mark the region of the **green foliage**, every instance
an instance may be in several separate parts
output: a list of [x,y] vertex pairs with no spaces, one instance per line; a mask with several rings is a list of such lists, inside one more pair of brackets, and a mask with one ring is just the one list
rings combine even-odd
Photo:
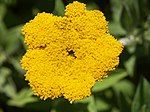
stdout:
[[125,67],[127,71],[130,76],[133,76],[134,72],[135,66],[136,57],[134,55],[130,57],[124,64]]
[[8,105],[13,106],[19,107],[23,107],[24,105],[28,103],[32,103],[36,101],[38,101],[37,98],[32,97],[32,95],[33,95],[31,90],[29,89],[23,89],[18,93],[17,93],[13,98],[8,101]]
[[7,5],[11,5],[16,3],[16,0],[0,0],[0,3],[7,4]]
[[62,16],[64,15],[65,8],[64,4],[62,0],[55,0],[55,5],[54,14],[56,14]]
[[150,99],[149,101],[150,97],[149,94],[150,96],[150,91],[149,87],[150,89],[150,84],[146,79],[142,77],[137,88],[134,98],[132,105],[132,112],[149,112],[150,108]]
[[98,81],[92,89],[92,95],[89,97],[80,101],[74,102],[71,104],[66,100],[62,98],[51,100],[49,99],[45,101],[40,100],[38,97],[34,96],[27,83],[24,79],[24,75],[25,71],[22,70],[20,64],[20,60],[22,56],[25,52],[27,46],[23,44],[24,39],[20,31],[23,25],[28,21],[34,18],[35,15],[40,12],[46,12],[53,13],[60,16],[63,16],[65,7],[68,3],[72,2],[74,0],[0,0],[0,112],[150,112],[150,90],[149,92],[150,85],[149,81],[150,54],[150,4],[149,0],[108,0],[87,0],[77,0],[87,4],[87,9],[101,9],[109,22],[110,33],[114,35],[119,41],[123,42],[124,46],[124,50],[122,55],[120,57],[120,64],[115,72],[110,72],[107,78],[103,79],[103,81]]
[[112,73],[111,74],[109,77],[100,82],[100,81],[96,83],[94,87],[93,88],[93,92],[96,92],[104,90],[110,87],[111,87],[120,80],[126,77],[127,75],[127,73],[126,72],[122,70],[117,70],[119,71],[116,71]]
[[1,79],[0,80],[0,90],[2,94],[3,92],[6,96],[11,98],[15,96],[16,92],[16,88],[13,81],[11,77],[9,76],[11,71],[10,70],[10,69],[2,67],[0,70]]

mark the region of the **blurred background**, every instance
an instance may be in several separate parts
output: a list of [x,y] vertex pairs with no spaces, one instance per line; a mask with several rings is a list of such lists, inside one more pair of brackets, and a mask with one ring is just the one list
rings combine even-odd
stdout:
[[120,64],[118,68],[114,72],[110,73],[109,77],[105,79],[101,82],[97,82],[92,91],[92,95],[86,99],[71,104],[65,99],[61,98],[54,100],[48,100],[42,101],[37,97],[33,95],[27,83],[24,79],[25,71],[22,70],[19,62],[24,53],[25,53],[26,47],[23,42],[24,38],[21,34],[21,29],[24,24],[35,17],[37,13],[42,12],[47,12],[52,13],[56,15],[63,16],[65,7],[67,4],[72,2],[74,0],[0,0],[0,112],[150,112],[150,47],[150,0],[77,0],[87,4],[87,9],[94,9],[101,10],[104,14],[109,22],[110,33],[116,37],[119,41],[123,42],[125,46],[124,50],[120,57]]

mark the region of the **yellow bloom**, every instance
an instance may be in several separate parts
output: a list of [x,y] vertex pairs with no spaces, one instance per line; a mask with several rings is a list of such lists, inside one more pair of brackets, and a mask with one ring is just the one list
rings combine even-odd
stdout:
[[103,13],[97,10],[92,10],[90,11],[86,10],[85,4],[77,2],[73,2],[67,6],[64,17],[58,17],[48,13],[40,13],[32,20],[23,27],[22,32],[25,37],[25,42],[28,46],[28,49],[26,53],[23,57],[21,61],[22,68],[26,70],[26,80],[28,80],[31,87],[34,93],[42,99],[63,97],[71,101],[79,100],[91,95],[91,89],[97,81],[105,77],[109,71],[114,70],[119,63],[119,55],[122,51],[123,47],[121,43],[116,40],[113,36],[109,34],[107,23],[103,14]]

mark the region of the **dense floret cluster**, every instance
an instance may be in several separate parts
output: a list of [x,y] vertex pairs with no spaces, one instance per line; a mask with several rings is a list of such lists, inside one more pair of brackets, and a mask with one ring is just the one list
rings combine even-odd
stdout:
[[77,2],[74,2],[66,6],[65,14],[64,17],[58,17],[48,13],[40,13],[32,20],[23,27],[22,32],[25,38],[25,42],[28,46],[28,49],[26,53],[23,57],[21,61],[22,68],[26,70],[26,80],[28,80],[31,87],[34,93],[38,96],[43,99],[51,98],[52,99],[57,98],[62,96],[70,101],[79,100],[91,95],[91,89],[97,81],[105,77],[109,71],[112,71],[119,63],[119,55],[122,51],[123,47],[121,43],[115,39],[112,35],[109,34],[108,28],[108,24],[104,17],[103,13],[97,10],[86,10],[85,4]]

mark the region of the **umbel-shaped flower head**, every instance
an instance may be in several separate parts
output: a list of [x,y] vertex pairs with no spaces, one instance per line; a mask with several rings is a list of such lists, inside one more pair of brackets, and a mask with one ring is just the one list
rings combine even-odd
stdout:
[[28,49],[26,53],[23,57],[21,61],[22,68],[27,71],[26,72],[25,76],[35,95],[40,96],[41,99],[45,99],[49,98],[52,99],[62,97],[71,101],[79,100],[91,95],[91,89],[98,80],[100,80],[106,76],[108,72],[114,70],[119,63],[119,55],[122,51],[123,47],[121,43],[116,40],[113,36],[109,34],[108,28],[108,24],[104,17],[103,13],[97,10],[86,10],[85,4],[77,2],[74,2],[66,6],[65,14],[64,17],[58,17],[48,13],[39,13],[34,19],[30,21],[23,27],[22,32],[25,38],[25,42],[28,46]]

